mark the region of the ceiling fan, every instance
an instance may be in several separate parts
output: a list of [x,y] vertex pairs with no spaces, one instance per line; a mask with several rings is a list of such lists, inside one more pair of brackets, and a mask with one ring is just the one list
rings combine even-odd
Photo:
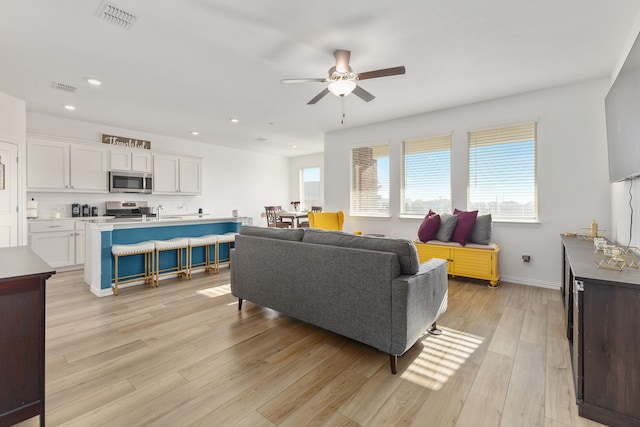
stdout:
[[349,65],[351,51],[347,50],[337,50],[333,53],[336,59],[336,65],[331,67],[328,71],[329,78],[312,78],[282,79],[281,83],[322,82],[328,82],[329,86],[322,91],[307,103],[309,105],[316,103],[330,92],[339,97],[343,98],[353,92],[357,96],[367,102],[376,99],[374,95],[357,85],[357,81],[375,78],[405,74],[405,67],[401,66],[359,73],[354,73],[352,69]]

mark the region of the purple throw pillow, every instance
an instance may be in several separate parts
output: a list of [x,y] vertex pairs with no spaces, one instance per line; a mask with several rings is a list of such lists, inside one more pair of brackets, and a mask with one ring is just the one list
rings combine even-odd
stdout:
[[426,242],[434,239],[438,230],[440,226],[441,221],[440,216],[431,210],[430,210],[425,217],[422,222],[418,230],[418,237],[421,242]]
[[454,213],[458,218],[457,224],[455,229],[452,235],[451,240],[456,242],[463,246],[465,246],[473,230],[477,217],[478,211],[461,211],[457,209],[454,209]]

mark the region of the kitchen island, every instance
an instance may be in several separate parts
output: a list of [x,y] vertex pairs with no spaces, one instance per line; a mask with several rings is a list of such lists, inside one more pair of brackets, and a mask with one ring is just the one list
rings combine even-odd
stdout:
[[[114,272],[114,259],[111,252],[112,244],[131,244],[151,240],[164,240],[181,237],[196,237],[211,234],[224,234],[230,232],[238,232],[243,221],[242,217],[222,218],[211,218],[206,215],[191,215],[189,216],[176,216],[147,219],[114,219],[85,225],[86,241],[86,256],[84,268],[84,280],[90,287],[91,292],[98,296],[109,296],[113,294],[111,289]],[[120,260],[120,274],[126,274],[142,270],[142,258],[133,256]],[[219,255],[223,258],[229,254],[223,253]]]

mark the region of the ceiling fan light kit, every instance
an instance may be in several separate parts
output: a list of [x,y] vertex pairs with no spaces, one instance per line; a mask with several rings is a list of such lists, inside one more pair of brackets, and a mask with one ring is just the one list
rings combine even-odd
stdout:
[[341,97],[348,95],[357,87],[356,83],[352,80],[338,80],[330,83],[328,86],[329,91],[335,95]]

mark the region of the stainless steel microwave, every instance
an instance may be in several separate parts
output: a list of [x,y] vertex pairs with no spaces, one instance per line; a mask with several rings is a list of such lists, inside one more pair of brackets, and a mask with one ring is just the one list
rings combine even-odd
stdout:
[[153,178],[151,173],[110,171],[109,174],[109,191],[115,193],[151,193],[153,188]]

